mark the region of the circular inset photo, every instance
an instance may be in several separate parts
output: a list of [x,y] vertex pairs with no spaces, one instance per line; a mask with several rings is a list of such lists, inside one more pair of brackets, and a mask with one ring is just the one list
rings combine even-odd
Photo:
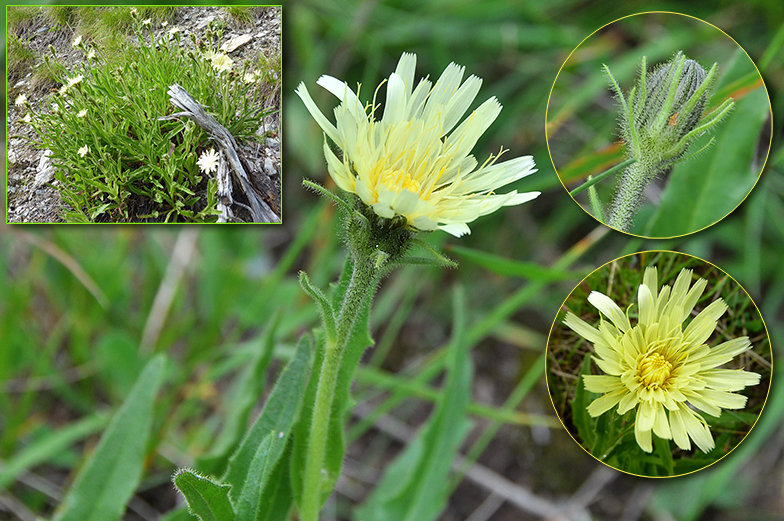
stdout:
[[689,16],[674,13],[654,12],[629,16],[604,26],[585,39],[568,57],[554,81],[546,113],[546,136],[552,162],[564,187],[586,212],[616,230],[647,238],[665,238],[685,235],[704,229],[728,215],[742,202],[756,184],[768,155],[771,142],[771,105],[762,77],[750,57],[732,38],[713,25]]
[[552,327],[547,346],[547,384],[553,404],[566,430],[588,453],[612,468],[642,477],[678,476],[700,470],[723,458],[741,442],[757,420],[767,398],[771,375],[771,352],[769,336],[757,306],[739,284],[720,269],[700,259],[675,252],[653,251],[624,256],[595,270],[574,289],[564,303]]

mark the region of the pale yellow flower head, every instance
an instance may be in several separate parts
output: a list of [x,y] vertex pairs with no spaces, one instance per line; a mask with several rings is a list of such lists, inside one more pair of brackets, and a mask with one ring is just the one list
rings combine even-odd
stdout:
[[90,151],[90,148],[86,145],[85,145],[78,149],[78,153],[81,157],[85,157]]
[[652,452],[652,433],[663,439],[672,439],[682,450],[689,450],[693,441],[699,449],[707,453],[714,448],[714,439],[701,412],[718,418],[722,409],[743,409],[748,398],[734,392],[759,383],[761,376],[756,373],[719,367],[752,347],[748,337],[735,338],[711,347],[706,344],[728,306],[720,298],[709,304],[684,327],[708,282],[700,278],[692,285],[692,270],[682,269],[673,286],[665,285],[659,291],[657,267],[647,267],[638,292],[638,318],[635,325],[619,306],[604,294],[592,291],[587,300],[602,313],[603,319],[597,329],[571,313],[567,313],[564,324],[593,344],[595,354],[592,358],[605,375],[583,375],[585,388],[590,392],[603,394],[588,406],[588,413],[595,418],[617,407],[618,415],[636,409],[634,426],[637,443],[645,452]]
[[[340,189],[355,194],[378,215],[385,218],[405,217],[408,224],[420,230],[440,229],[458,237],[470,232],[469,223],[504,206],[521,204],[538,196],[539,192],[495,194],[495,190],[535,172],[533,157],[527,156],[496,163],[499,155],[491,156],[480,166],[471,152],[477,141],[498,116],[502,107],[495,97],[491,97],[460,122],[478,93],[483,80],[473,75],[463,82],[464,68],[451,62],[434,85],[425,77],[414,86],[416,55],[404,52],[394,73],[386,81],[386,100],[381,119],[376,119],[379,106],[374,102],[364,106],[346,83],[330,76],[323,76],[316,82],[337,97],[342,103],[334,109],[336,124],[331,123],[315,104],[303,82],[295,90],[325,134],[324,150],[330,174]],[[334,153],[327,142],[327,137],[342,150],[341,158]]]
[[215,53],[210,56],[212,67],[219,72],[225,72],[231,70],[234,62],[230,57],[225,54],[221,53]]

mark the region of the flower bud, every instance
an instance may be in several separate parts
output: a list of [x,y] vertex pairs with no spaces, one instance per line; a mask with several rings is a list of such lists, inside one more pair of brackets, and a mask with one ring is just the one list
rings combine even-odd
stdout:
[[[716,66],[708,73],[698,62],[686,58],[680,50],[672,59],[657,68],[649,75],[645,69],[645,60],[641,63],[640,77],[636,85],[629,94],[629,105],[622,127],[624,140],[633,147],[638,144],[654,153],[656,157],[664,163],[670,163],[682,156],[697,134],[687,141],[681,142],[683,138],[695,129],[702,118],[708,103],[711,87],[715,80]],[[645,150],[631,150],[639,154]]]
[[697,103],[689,114],[684,114],[680,111],[705,80],[707,73],[696,61],[689,59],[684,60],[680,78],[676,78],[677,66],[683,55],[679,52],[672,60],[657,68],[648,80],[648,88],[647,99],[641,101],[639,91],[635,103],[644,103],[641,120],[636,122],[639,127],[653,123],[652,117],[657,115],[664,109],[671,85],[675,82],[677,86],[672,107],[666,115],[668,126],[676,126],[681,127],[680,137],[695,127],[701,117],[708,99],[707,90],[698,98]]
[[[648,73],[644,56],[641,62],[639,79],[626,97],[606,64],[604,70],[620,104],[620,133],[625,143],[628,157],[637,161],[628,167],[621,177],[615,199],[610,210],[609,226],[627,231],[645,188],[653,179],[670,169],[676,163],[689,158],[684,157],[691,144],[700,136],[709,131],[733,109],[734,102],[730,97],[712,111],[707,111],[712,89],[718,73],[718,64],[714,64],[708,72],[698,63],[685,57],[680,51],[670,60]],[[712,144],[712,139],[697,154]]]

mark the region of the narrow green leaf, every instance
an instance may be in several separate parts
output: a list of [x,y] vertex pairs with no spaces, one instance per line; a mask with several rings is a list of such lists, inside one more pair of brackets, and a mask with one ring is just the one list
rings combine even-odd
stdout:
[[515,260],[469,248],[451,245],[448,250],[469,261],[473,262],[494,273],[501,275],[518,277],[534,281],[544,282],[579,279],[580,275],[557,269],[544,267],[536,263]]
[[108,421],[108,417],[104,415],[93,415],[79,420],[59,430],[51,432],[30,444],[7,460],[0,470],[0,490],[4,490],[10,484],[22,473],[41,463],[48,461],[78,441],[104,427]]
[[270,457],[274,441],[279,435],[275,432],[269,432],[258,446],[248,471],[246,483],[251,484],[259,483],[258,491],[256,486],[245,486],[237,502],[239,519],[245,519],[249,520],[256,519],[257,515],[266,502],[266,491],[263,490],[265,483],[272,471],[271,462],[273,465],[277,462],[272,462]]
[[470,394],[472,369],[466,346],[463,327],[464,307],[464,297],[461,291],[456,291],[455,302],[455,324],[452,342],[449,351],[450,360],[448,377],[444,397],[425,426],[407,446],[400,457],[388,467],[380,483],[368,500],[357,512],[357,519],[366,519],[376,521],[431,521],[436,519],[445,507],[450,487],[448,477],[452,463],[461,444],[471,425],[465,416]]
[[263,498],[267,494],[265,489],[276,464],[283,454],[291,429],[299,414],[311,359],[312,343],[309,335],[303,335],[298,344],[294,355],[278,379],[259,417],[249,431],[238,450],[231,459],[223,481],[232,486],[231,497],[235,503],[249,497]]
[[164,355],[158,355],[148,362],[130,393],[108,426],[95,450],[78,474],[74,484],[54,518],[55,521],[119,521],[125,510],[126,503],[133,494],[141,478],[152,421],[154,401],[161,383],[165,361]]
[[328,338],[334,339],[336,335],[335,313],[332,305],[322,291],[318,288],[312,285],[306,272],[300,270],[299,277],[299,281],[302,288],[314,301],[318,305],[322,319]]
[[238,446],[247,428],[248,418],[264,388],[266,378],[265,374],[271,360],[274,348],[274,337],[282,315],[277,311],[270,320],[266,329],[259,339],[252,358],[237,379],[228,395],[225,404],[228,411],[225,423],[216,441],[209,453],[199,458],[196,465],[199,470],[212,475],[222,475],[225,471],[229,459]]
[[197,516],[203,521],[235,521],[235,513],[229,499],[230,486],[217,483],[188,469],[181,469],[175,475],[173,480],[178,489],[185,497],[188,503],[190,513]]

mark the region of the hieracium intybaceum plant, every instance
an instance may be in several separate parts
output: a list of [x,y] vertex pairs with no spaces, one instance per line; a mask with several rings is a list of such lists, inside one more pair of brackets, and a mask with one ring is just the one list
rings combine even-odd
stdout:
[[[409,264],[455,265],[416,236],[422,232],[442,230],[459,237],[470,232],[469,223],[504,206],[521,204],[538,196],[539,192],[496,194],[495,190],[536,171],[530,155],[498,163],[498,155],[492,155],[480,165],[471,152],[474,145],[499,114],[502,105],[492,96],[463,120],[483,81],[474,75],[463,81],[464,68],[452,62],[434,84],[426,78],[415,84],[416,55],[404,53],[386,83],[386,101],[381,118],[376,100],[364,105],[347,83],[326,75],[316,82],[342,101],[334,110],[336,122],[332,123],[315,104],[303,82],[296,91],[324,133],[324,149],[328,170],[341,192],[336,194],[309,180],[305,184],[338,204],[343,213],[344,236],[349,252],[341,278],[329,295],[312,285],[304,272],[299,275],[302,288],[316,301],[321,313],[321,326],[314,332],[315,358],[296,421],[290,432],[281,427],[283,421],[269,422],[269,427],[253,429],[230,463],[223,482],[233,485],[225,500],[242,520],[244,490],[252,472],[236,471],[252,465],[244,460],[274,450],[280,464],[265,458],[264,485],[255,487],[258,509],[285,513],[274,519],[285,519],[293,499],[301,521],[317,521],[323,503],[333,490],[340,474],[344,451],[344,421],[350,405],[350,386],[362,353],[372,342],[369,336],[368,310],[380,279],[397,266]],[[302,390],[287,390],[288,368],[278,381],[260,418],[283,409],[277,398],[286,395],[300,397]],[[184,470],[174,478],[192,507],[201,500],[188,491],[191,484],[203,485],[205,478]],[[414,257],[408,252],[416,245],[425,251],[425,257]],[[289,407],[289,424],[298,408]],[[306,334],[299,346],[310,345]]]
[[734,107],[733,98],[727,98],[718,106],[709,110],[710,98],[719,73],[717,62],[706,72],[702,66],[679,51],[673,58],[648,72],[645,56],[641,60],[639,78],[635,86],[625,95],[607,65],[603,67],[619,105],[619,133],[624,142],[627,158],[633,160],[620,177],[614,197],[606,211],[596,202],[596,194],[591,187],[592,204],[597,217],[615,229],[626,231],[630,229],[646,188],[653,180],[662,175],[676,164],[693,157],[709,147],[714,142],[713,138],[697,152],[689,149],[697,138],[714,128]]
[[603,316],[597,329],[571,312],[567,313],[564,324],[591,343],[594,351],[591,357],[604,375],[583,374],[583,385],[588,392],[602,394],[587,406],[588,415],[595,418],[610,412],[622,416],[632,412],[635,438],[640,448],[649,454],[653,451],[652,434],[664,440],[673,440],[681,450],[691,450],[691,440],[704,454],[714,449],[714,438],[702,413],[718,418],[724,409],[744,409],[748,397],[735,392],[760,383],[761,375],[753,372],[720,367],[753,347],[748,337],[733,338],[713,346],[706,343],[716,329],[718,321],[729,308],[720,297],[703,309],[684,327],[707,285],[706,279],[700,278],[692,285],[693,273],[689,268],[681,270],[673,285],[658,286],[658,269],[654,266],[648,266],[637,294],[637,315],[636,324],[608,295],[592,290],[587,299]]
[[130,42],[118,55],[112,55],[81,35],[75,37],[71,45],[83,53],[83,60],[70,72],[53,56],[45,55],[43,66],[51,69],[63,84],[50,98],[40,113],[27,115],[23,121],[33,127],[37,135],[37,146],[46,153],[55,168],[56,186],[65,205],[63,213],[68,222],[125,221],[205,222],[217,220],[216,180],[212,175],[211,161],[202,160],[213,146],[206,132],[186,119],[159,121],[159,117],[175,112],[166,90],[174,83],[180,84],[241,142],[253,139],[263,120],[271,112],[259,109],[258,73],[236,65],[227,55],[216,51],[214,41],[221,41],[221,32],[208,28],[200,42],[192,35],[192,49],[187,49],[179,27],[166,25],[157,34],[150,19],[140,20],[133,9],[136,42]]

